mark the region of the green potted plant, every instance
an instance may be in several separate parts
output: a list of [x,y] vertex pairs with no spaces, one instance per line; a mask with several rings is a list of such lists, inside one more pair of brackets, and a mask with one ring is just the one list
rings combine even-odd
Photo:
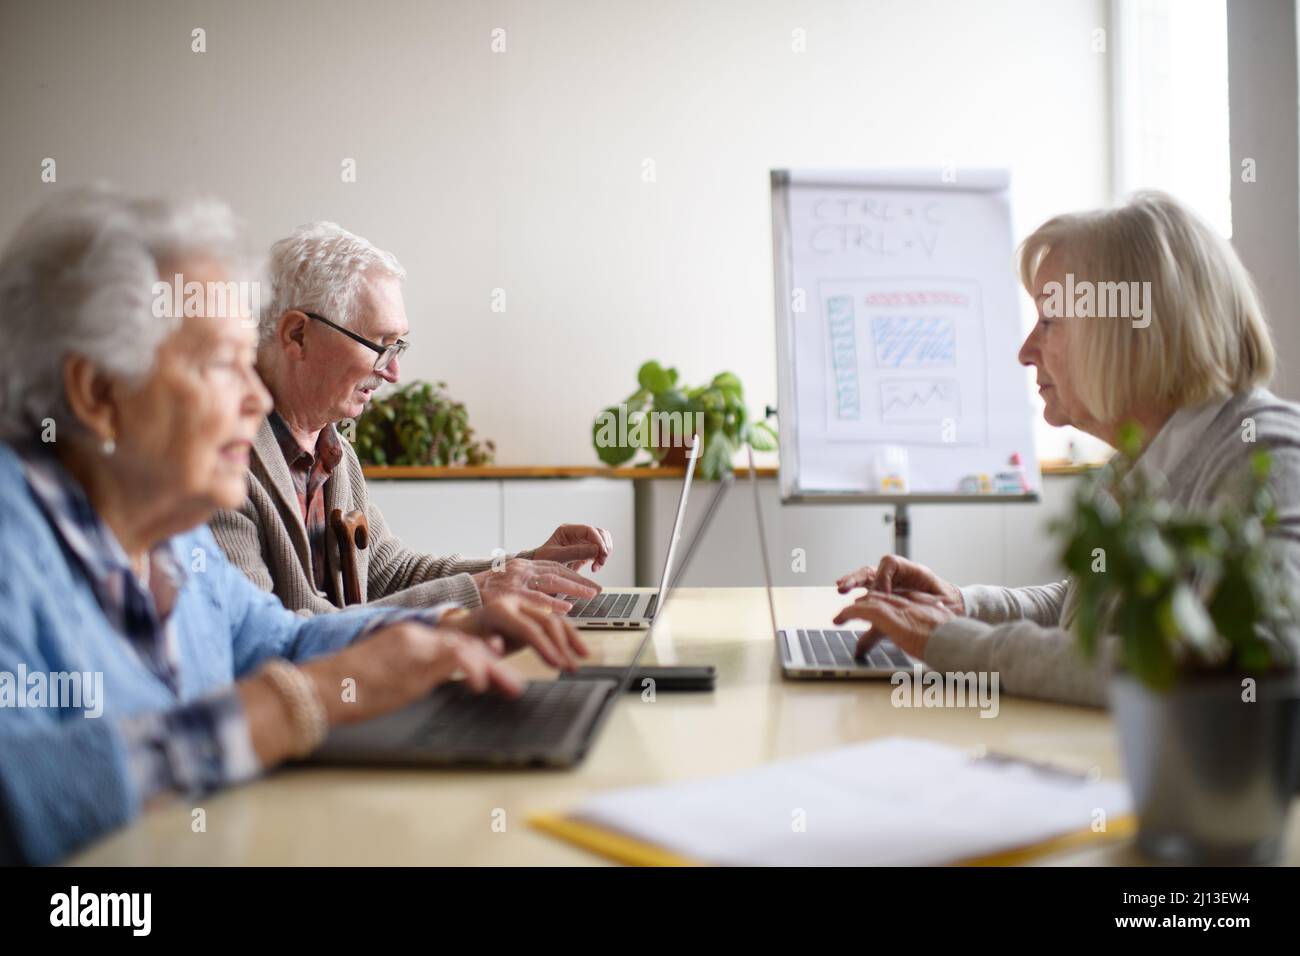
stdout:
[[1104,654],[1113,668],[1109,692],[1139,827],[1137,840],[1140,851],[1165,861],[1204,864],[1263,863],[1277,858],[1300,763],[1300,700],[1294,651],[1298,617],[1278,558],[1266,537],[1278,518],[1268,486],[1268,454],[1256,454],[1239,503],[1197,513],[1168,503],[1136,462],[1141,445],[1137,428],[1124,428],[1114,462],[1080,490],[1071,515],[1055,528],[1067,540],[1062,558],[1077,586],[1073,623],[1084,654],[1093,658]]
[[375,395],[357,422],[354,448],[362,464],[386,465],[471,466],[493,463],[495,450],[493,441],[476,441],[464,404],[453,400],[446,392],[446,383],[415,382]]
[[605,409],[593,424],[593,444],[601,461],[613,467],[630,463],[641,451],[648,455],[638,465],[682,465],[693,435],[701,434],[702,444],[697,470],[701,478],[712,479],[731,473],[733,455],[748,443],[757,451],[774,450],[777,446],[776,431],[765,421],[752,421],[744,399],[743,383],[731,372],[720,372],[708,384],[692,388],[679,384],[678,371],[651,360],[641,365],[637,375],[638,387],[622,404]]

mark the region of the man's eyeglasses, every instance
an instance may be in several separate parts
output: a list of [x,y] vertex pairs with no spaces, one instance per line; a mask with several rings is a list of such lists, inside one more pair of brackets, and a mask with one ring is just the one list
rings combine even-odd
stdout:
[[390,345],[385,346],[373,342],[349,330],[318,314],[306,312],[308,318],[319,321],[336,330],[378,354],[372,370],[377,373],[385,371],[394,361],[408,349],[409,344],[406,340],[400,339]]

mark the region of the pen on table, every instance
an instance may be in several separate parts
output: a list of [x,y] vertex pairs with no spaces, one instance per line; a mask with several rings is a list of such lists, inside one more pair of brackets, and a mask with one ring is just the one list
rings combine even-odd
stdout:
[[1056,765],[1003,752],[989,751],[973,756],[974,761],[1000,765],[1016,765],[1023,766],[1048,776],[1078,782],[1087,782],[1092,775],[1088,773],[1062,767]]

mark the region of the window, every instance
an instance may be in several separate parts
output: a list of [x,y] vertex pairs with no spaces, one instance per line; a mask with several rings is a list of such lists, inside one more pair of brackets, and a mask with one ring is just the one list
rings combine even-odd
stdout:
[[[1231,166],[1229,131],[1226,0],[1111,0],[1110,21],[1113,198],[1117,202],[1139,189],[1150,188],[1166,191],[1194,209],[1227,238],[1231,238]],[[1111,453],[1104,443],[1072,428],[1054,429],[1039,420],[1037,438],[1043,459],[1073,457],[1099,461]]]
[[1141,187],[1165,190],[1193,208],[1226,237],[1231,237],[1231,161],[1229,147],[1227,33],[1226,0],[1112,0],[1112,35],[1113,185],[1117,201]]

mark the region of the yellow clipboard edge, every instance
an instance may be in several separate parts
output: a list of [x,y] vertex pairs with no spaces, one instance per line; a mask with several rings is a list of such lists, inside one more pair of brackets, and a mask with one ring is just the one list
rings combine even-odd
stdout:
[[1100,832],[1087,828],[1021,847],[959,861],[955,865],[969,867],[984,867],[1013,866],[1056,853],[1099,842],[1116,841],[1130,837],[1137,831],[1137,817],[1131,813],[1109,821],[1106,830]]
[[706,865],[653,845],[622,834],[576,820],[558,813],[536,813],[529,816],[527,822],[534,828],[625,865],[664,867],[697,867]]
[[[556,813],[536,813],[529,816],[527,822],[534,828],[616,862],[634,866],[677,867],[698,867],[708,865],[614,831],[609,830]],[[1130,814],[1112,820],[1104,832],[1083,829],[1021,847],[956,862],[952,865],[971,867],[1014,866],[1049,855],[1092,843],[1127,838],[1136,831],[1136,817]]]

